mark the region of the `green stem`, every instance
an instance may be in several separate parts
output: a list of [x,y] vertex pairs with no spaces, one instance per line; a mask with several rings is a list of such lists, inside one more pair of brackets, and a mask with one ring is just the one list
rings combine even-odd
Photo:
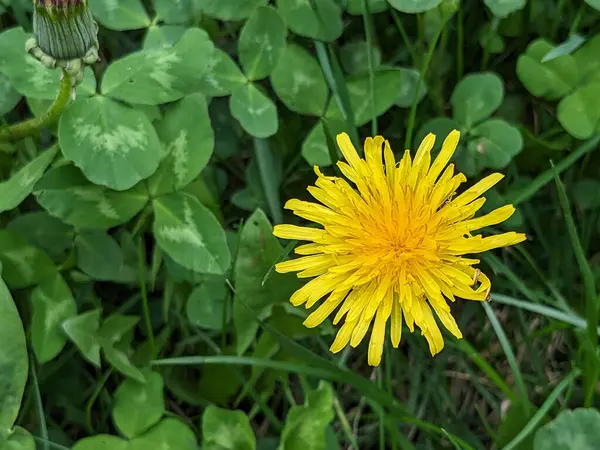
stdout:
[[337,415],[341,425],[341,427],[350,446],[354,450],[359,450],[358,444],[353,434],[351,426],[340,402],[339,401],[338,397],[334,395],[333,399],[333,403],[334,409]]
[[404,45],[409,53],[411,57],[413,67],[417,65],[418,59],[417,54],[411,41],[407,33],[397,12],[392,8],[390,11],[393,19],[400,33]]
[[45,440],[45,442],[43,446],[44,450],[49,450],[49,446],[48,444],[49,438],[48,431],[45,414],[43,406],[39,384],[36,369],[35,363],[33,357],[30,357],[30,366],[34,392],[37,410],[38,415],[41,438]]
[[64,70],[62,71],[63,77],[60,86],[58,94],[54,102],[46,112],[38,117],[4,128],[0,130],[0,142],[5,141],[15,141],[34,134],[56,123],[67,106],[70,98],[72,86],[71,76]]
[[91,414],[92,408],[94,404],[112,373],[112,369],[108,369],[97,384],[96,388],[90,398],[89,398],[85,408],[85,426],[89,434],[95,434],[95,432],[92,423]]
[[405,142],[405,148],[410,148],[415,123],[419,94],[422,85],[436,46],[446,23],[444,22],[429,45],[428,51],[426,55],[415,92],[409,117]]
[[367,0],[363,0],[363,21],[367,45],[367,54],[369,74],[369,80],[371,100],[371,113],[372,117],[371,126],[371,133],[374,138],[378,133],[377,115],[375,109],[375,89],[373,55],[373,25],[371,19],[371,14]]
[[579,8],[576,16],[570,28],[568,35],[570,36],[577,31],[578,28],[582,18],[585,7],[585,2],[581,2],[581,4]]
[[463,13],[463,9],[459,7],[458,11],[457,26],[457,83],[462,79],[464,71],[464,37],[463,20],[464,22]]
[[565,5],[565,1],[563,0],[559,0],[558,3],[557,10],[554,22],[552,28],[551,36],[553,40],[555,40],[557,36],[561,21],[563,17],[563,10]]
[[571,207],[563,184],[558,174],[555,170],[555,179],[560,203],[574,255],[580,272],[581,279],[583,283],[586,306],[586,315],[590,354],[586,362],[592,367],[584,372],[585,388],[584,407],[591,407],[593,404],[593,400],[599,375],[599,370],[596,357],[596,351],[598,344],[598,337],[597,333],[598,321],[598,309],[597,305],[598,299],[595,284],[595,278],[586,256],[584,248],[582,246],[577,228],[571,212]]
[[157,357],[155,340],[151,321],[148,300],[145,276],[146,266],[146,255],[143,238],[140,237],[138,245],[138,259],[139,279],[140,291],[142,299],[143,312],[145,324],[147,331],[151,349],[152,359]]

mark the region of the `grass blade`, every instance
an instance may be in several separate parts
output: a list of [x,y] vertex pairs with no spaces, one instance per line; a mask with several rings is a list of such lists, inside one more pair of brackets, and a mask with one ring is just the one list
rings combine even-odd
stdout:
[[408,120],[405,142],[405,148],[411,148],[411,142],[415,124],[417,107],[419,102],[419,95],[422,86],[425,80],[425,77],[428,70],[439,39],[446,24],[446,20],[442,19],[442,23],[433,39],[430,41],[428,50],[422,65],[418,82],[416,88]]
[[483,255],[482,259],[493,269],[494,273],[503,275],[514,285],[517,290],[529,300],[533,302],[539,302],[537,297],[525,284],[520,277],[516,274],[494,254]]
[[519,369],[514,353],[505,333],[492,308],[487,302],[482,302],[483,307],[499,340],[506,357],[508,363],[513,373],[518,390],[523,400],[523,404],[527,407],[530,407],[527,390]]
[[44,440],[42,449],[49,450],[49,437],[45,415],[36,369],[36,366],[33,358],[30,358],[30,365],[32,381],[34,391],[34,395],[38,417],[41,437]]
[[452,436],[452,435],[448,433],[445,429],[442,428],[442,430],[453,446],[455,450],[462,450],[462,447],[456,441]]
[[596,386],[599,375],[598,358],[596,354],[596,349],[598,342],[598,337],[597,333],[598,321],[597,292],[596,292],[594,275],[591,269],[579,238],[577,229],[571,211],[570,203],[563,185],[553,164],[554,175],[558,193],[559,200],[566,224],[571,245],[577,262],[584,287],[587,325],[587,334],[591,347],[583,347],[592,350],[591,354],[584,358],[585,360],[586,370],[584,374],[585,383],[585,406],[588,407],[592,406],[593,398],[595,394]]
[[255,154],[263,188],[268,206],[274,223],[278,224],[283,222],[283,215],[279,191],[279,182],[276,178],[277,171],[275,166],[275,162],[269,146],[268,139],[254,138],[254,142]]
[[[500,294],[493,293],[491,295],[494,302],[516,307],[525,310],[565,323],[572,325],[577,328],[586,328],[587,324],[586,320],[579,316],[572,313],[567,313],[551,307],[539,304],[516,299],[512,297]],[[600,327],[597,327],[597,335],[600,336]]]
[[502,450],[511,450],[516,448],[536,427],[541,421],[557,399],[570,384],[574,382],[575,378],[580,374],[579,370],[573,371],[558,384],[546,399],[542,405],[523,428]]
[[264,286],[268,280],[275,270],[275,265],[285,260],[286,260],[297,244],[299,242],[296,240],[291,240],[286,246],[283,250],[280,256],[274,261],[272,265],[264,276],[261,282],[261,286]]
[[330,88],[333,93],[334,98],[339,107],[346,122],[347,131],[358,152],[362,154],[362,148],[360,145],[359,135],[357,129],[345,79],[341,68],[330,46],[319,41],[315,41],[315,47],[317,55],[321,68]]
[[47,446],[49,449],[64,450],[72,450],[69,448],[64,446],[50,441],[36,436],[33,436],[34,440],[37,442]]
[[502,377],[480,354],[469,342],[464,339],[461,339],[451,344],[466,354],[474,364],[478,366],[479,368],[511,401],[516,402],[517,398],[513,391],[504,381]]
[[338,149],[335,140],[335,135],[333,132],[328,119],[323,117],[321,120],[325,134],[326,141],[328,149],[329,156],[332,164],[331,166],[336,176],[342,177],[342,174],[340,170],[337,165],[337,163],[341,158],[341,154]]
[[374,138],[378,133],[378,126],[375,108],[375,80],[373,60],[373,41],[374,33],[369,1],[365,0],[362,0],[363,12],[362,14],[367,46],[367,54],[369,77],[369,81],[371,101],[371,133]]
[[582,144],[575,150],[556,164],[554,170],[550,169],[537,176],[533,181],[523,188],[507,194],[506,197],[507,202],[516,206],[521,203],[530,199],[540,190],[554,179],[554,171],[559,174],[570,167],[585,154],[595,150],[600,142],[600,135],[592,138]]

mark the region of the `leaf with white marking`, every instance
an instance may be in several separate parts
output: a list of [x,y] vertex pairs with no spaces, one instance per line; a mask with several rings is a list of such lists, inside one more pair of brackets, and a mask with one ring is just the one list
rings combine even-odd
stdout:
[[[33,35],[24,32],[23,28],[12,28],[0,34],[0,69],[9,79],[14,89],[23,95],[36,99],[54,100],[59,91],[61,70],[50,70],[44,66],[37,60],[24,51],[26,41]],[[87,97],[96,90],[96,81],[92,71],[89,67],[85,72],[83,83],[77,89],[77,96],[82,97]]]
[[209,450],[256,450],[256,439],[251,425],[247,415],[240,410],[232,410],[222,409],[213,405],[209,405],[204,411],[202,418],[203,439],[202,444],[203,448]]
[[327,103],[328,89],[325,78],[317,61],[303,48],[295,44],[290,44],[286,48],[270,78],[274,91],[284,104],[291,110],[298,113],[319,116],[323,113]]
[[66,165],[51,170],[41,178],[34,188],[34,194],[39,204],[52,215],[59,218],[66,223],[81,229],[89,228],[106,229],[119,225],[128,221],[144,208],[149,199],[147,190],[141,183],[126,191],[113,191],[107,188],[90,183],[77,167]]
[[503,18],[511,14],[524,8],[527,0],[484,0],[485,5],[490,9],[494,16],[498,17]]
[[79,234],[75,240],[76,258],[78,267],[86,274],[92,278],[98,280],[125,282],[131,282],[136,280],[137,271],[131,267],[126,265],[123,251],[117,242],[105,232],[100,230],[87,230]]
[[47,280],[36,287],[31,294],[31,299],[33,306],[33,313],[31,327],[31,340],[36,356],[41,364],[51,360],[60,353],[67,341],[67,336],[62,328],[62,323],[77,314],[77,307],[69,287],[61,275],[57,273],[53,278]]
[[[366,0],[369,5],[369,10],[371,14],[373,14],[385,11],[389,8],[389,4],[387,0]],[[364,0],[348,0],[346,12],[352,15],[363,15],[363,10]]]
[[317,389],[308,392],[305,404],[292,406],[289,411],[286,418],[284,427],[281,434],[280,450],[324,450],[324,445],[326,428],[335,416],[333,408],[334,394],[331,385],[324,381],[320,381]]
[[104,26],[110,29],[119,31],[140,29],[150,26],[151,21],[140,0],[89,0],[89,7],[96,19]]
[[17,426],[11,430],[11,433],[8,438],[3,444],[2,450],[36,450],[36,443],[33,437],[29,431],[21,427]]
[[[146,433],[130,441],[128,450],[145,450],[149,449],[172,450],[198,450],[198,444],[194,431],[191,430],[189,426],[177,419],[169,417],[164,419]],[[207,448],[203,450],[211,450]]]
[[24,237],[35,246],[45,251],[54,260],[66,260],[67,252],[72,248],[75,231],[73,227],[56,218],[44,211],[38,210],[19,215],[10,221],[7,225],[7,229],[11,230]]
[[475,177],[484,169],[501,170],[505,168],[510,162],[523,149],[523,140],[519,129],[503,120],[498,118],[492,118],[476,126],[471,129],[471,137],[466,147],[461,147],[454,158],[457,166],[468,177]]
[[233,320],[236,333],[236,350],[238,354],[243,354],[255,339],[259,326],[256,320],[257,316],[264,320],[271,316],[274,305],[288,302],[291,294],[301,285],[296,275],[273,273],[263,285],[264,276],[281,255],[283,250],[277,238],[272,234],[273,228],[264,212],[257,209],[244,224],[239,237],[239,247],[235,261],[234,276],[236,290],[233,305]]
[[235,62],[228,54],[219,48],[215,48],[209,60],[209,69],[199,78],[198,85],[198,90],[208,96],[216,97],[230,95],[232,91],[239,87],[244,86],[248,81]]
[[188,22],[192,15],[192,4],[191,0],[154,0],[153,2],[156,12],[161,20],[169,24],[180,24]]
[[128,356],[131,352],[128,346],[128,340],[123,337],[134,328],[140,319],[134,316],[125,316],[115,313],[107,318],[102,324],[98,334],[104,356],[110,365],[115,369],[129,378],[136,380],[140,383],[145,383],[146,380],[141,370],[135,367]]
[[32,191],[34,186],[44,173],[46,169],[55,157],[58,147],[54,147],[44,152],[13,175],[6,181],[0,183],[0,212],[8,211],[17,207]]
[[21,99],[21,94],[16,91],[13,87],[10,80],[7,75],[0,71],[0,115],[6,114],[12,110],[18,103]]
[[346,73],[353,75],[361,75],[369,72],[369,58],[372,57],[372,62],[373,70],[377,70],[381,64],[381,52],[378,46],[370,44],[364,40],[354,40],[343,45],[340,50],[340,61]]
[[[231,313],[226,310],[229,290],[226,282],[226,278],[222,276],[216,277],[207,277],[198,285],[194,289],[191,293],[187,301],[186,307],[187,317],[191,324],[198,327],[211,330],[221,330],[230,321]],[[224,315],[227,311],[227,316]]]
[[213,214],[194,197],[183,192],[180,192],[157,198],[153,202],[155,217],[153,229],[155,237],[161,248],[179,264],[195,272],[203,273],[224,274],[230,266],[231,258],[224,230]]
[[207,16],[226,21],[234,21],[244,19],[250,16],[252,12],[256,7],[268,4],[268,0],[196,0],[201,9]]
[[[308,134],[302,144],[302,156],[307,161],[310,166],[331,166],[331,157],[325,129],[325,125],[322,120],[315,124],[313,128]],[[327,119],[327,123],[331,129],[331,133],[334,135],[344,132],[346,128],[346,122],[343,120]],[[341,153],[336,148],[336,151],[340,157]]]
[[422,13],[434,8],[438,6],[443,0],[388,0],[391,6],[396,9],[402,12],[414,14],[418,13]]
[[19,312],[9,290],[0,278],[0,341],[2,345],[0,349],[0,444],[3,444],[2,439],[6,438],[13,426],[18,415],[27,379],[28,367],[27,344]]
[[502,103],[504,96],[504,87],[503,80],[495,73],[483,72],[481,73],[473,73],[464,77],[455,87],[451,97],[451,101],[453,108],[453,118],[458,122],[469,127],[471,127],[480,122],[488,117],[498,109]]
[[277,0],[276,2],[279,12],[291,31],[298,35],[324,41],[332,41],[341,36],[343,30],[342,11],[335,0],[320,0],[316,1],[306,0]]
[[238,43],[238,52],[241,65],[249,80],[259,80],[269,75],[275,67],[286,45],[287,29],[282,19],[274,8],[266,6],[257,8],[242,29]]
[[105,97],[97,96],[87,99],[78,100],[68,107],[61,117],[58,132],[61,149],[66,159],[74,162],[93,183],[103,185],[116,190],[127,190],[156,171],[164,152],[155,130],[144,112],[130,108]]
[[190,28],[173,47],[165,47],[151,48],[134,53],[114,62],[107,68],[102,81],[102,93],[116,99],[135,104],[155,105],[175,101],[187,95],[198,91],[198,81],[208,69],[214,46],[207,33],[199,28]]
[[66,334],[79,350],[85,359],[97,367],[100,367],[100,340],[99,333],[101,314],[101,310],[98,309],[89,311],[67,320],[62,324],[63,329]]
[[[417,69],[411,68],[397,68],[401,72],[402,80],[396,100],[396,105],[406,108],[410,108],[415,100],[415,95],[417,88],[419,85],[420,73]],[[428,90],[424,80],[420,85],[418,95],[416,99],[419,104],[428,92]]]
[[143,384],[130,379],[123,381],[116,390],[114,404],[112,411],[112,415],[114,423],[118,430],[127,438],[132,439],[147,431],[161,419],[165,411],[165,404],[163,391],[164,387],[163,378],[159,373],[148,370],[143,372],[145,379],[145,383]]
[[156,48],[170,48],[177,42],[178,42],[188,29],[183,26],[175,25],[168,25],[156,26],[154,25],[149,27],[143,42],[143,48],[144,50]]
[[233,91],[230,100],[230,109],[232,114],[240,123],[243,128],[251,135],[255,137],[265,138],[274,135],[278,129],[278,122],[277,109],[272,100],[252,83],[250,83]]
[[[357,126],[363,125],[372,120],[374,112],[376,118],[383,114],[392,107],[397,99],[402,83],[402,73],[397,69],[387,69],[376,72],[373,85],[374,89],[373,95],[371,95],[371,85],[368,74],[356,78],[352,78],[347,84],[350,101],[355,118],[355,122]],[[337,102],[331,101],[327,112],[326,117],[332,119],[344,119]]]
[[167,157],[162,161],[159,169],[149,181],[149,189],[155,195],[179,189],[187,185],[195,179],[210,160],[214,147],[214,134],[211,124],[206,101],[202,94],[194,94],[184,98],[169,109],[164,118],[157,126],[158,134],[168,152]]
[[47,255],[41,250],[33,246],[22,237],[17,234],[7,230],[0,230],[0,261],[2,265],[2,276],[7,285],[12,289],[18,289],[33,286],[54,276],[57,271],[57,268]]

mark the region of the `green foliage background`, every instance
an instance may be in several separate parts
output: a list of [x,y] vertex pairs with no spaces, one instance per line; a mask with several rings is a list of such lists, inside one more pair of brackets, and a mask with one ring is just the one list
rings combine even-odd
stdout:
[[[101,62],[88,69],[75,97],[55,126],[14,143],[0,142],[0,259],[0,450],[147,450],[203,450],[473,449],[596,450],[600,441],[598,323],[600,168],[600,1],[584,0],[87,0],[100,28]],[[332,173],[340,154],[333,144],[336,133],[347,131],[357,146],[367,135],[384,134],[397,154],[416,146],[429,131],[442,138],[455,127],[463,135],[453,162],[473,181],[494,170],[508,175],[488,196],[485,211],[512,202],[518,211],[503,227],[528,233],[528,243],[483,257],[484,268],[493,280],[492,304],[461,301],[452,306],[466,338],[457,342],[448,335],[446,349],[432,360],[422,337],[405,332],[399,349],[386,348],[382,367],[368,368],[365,346],[333,356],[327,349],[335,329],[329,322],[313,330],[301,325],[308,313],[287,303],[301,280],[272,272],[274,263],[288,256],[295,243],[281,243],[271,234],[273,223],[300,223],[282,208],[288,197],[306,198],[306,186],[314,182],[313,164]],[[7,125],[44,112],[58,93],[60,72],[46,69],[23,51],[31,30],[31,0],[0,0],[0,114]]]

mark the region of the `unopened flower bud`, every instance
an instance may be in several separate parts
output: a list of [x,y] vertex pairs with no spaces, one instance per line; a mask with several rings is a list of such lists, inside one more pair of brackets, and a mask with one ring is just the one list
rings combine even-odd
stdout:
[[87,0],[33,0],[34,4],[33,26],[34,30],[34,37],[27,42],[27,51],[49,68],[60,67],[64,68],[74,79],[75,84],[79,83],[83,77],[83,70],[86,65],[90,65],[99,60],[98,54],[99,46],[97,38],[98,26],[88,8]]

